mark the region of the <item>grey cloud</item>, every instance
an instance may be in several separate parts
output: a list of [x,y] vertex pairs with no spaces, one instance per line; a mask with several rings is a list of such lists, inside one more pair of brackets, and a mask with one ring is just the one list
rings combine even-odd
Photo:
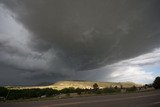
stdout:
[[49,44],[42,45],[41,42],[34,45],[34,48],[41,50],[47,49],[53,47],[59,52],[58,55],[61,58],[70,66],[75,68],[79,70],[83,70],[95,68],[103,66],[109,63],[112,63],[118,60],[134,57],[138,55],[142,54],[155,48],[159,46],[159,31],[160,25],[159,27],[160,20],[159,22],[160,15],[158,14],[159,8],[159,0],[147,1],[145,0],[137,1],[136,0],[132,1],[128,0],[116,1],[105,0],[101,1],[93,0],[95,1],[86,0],[79,1],[69,0],[70,1],[62,0],[63,1],[53,0],[55,1],[50,0],[46,1],[42,0],[38,1],[24,0],[18,1],[14,1],[15,5],[11,6],[9,1],[4,0],[6,5],[14,11],[17,15],[17,20],[21,22],[26,28],[34,34],[34,40],[43,40]]
[[53,83],[60,80],[69,80],[70,77],[62,74],[56,73],[43,73],[45,72],[41,73],[37,74],[37,73],[27,78],[29,80],[36,82],[38,84],[45,82]]
[[[119,61],[131,58],[147,53],[160,46],[160,29],[160,16],[159,12],[160,8],[160,0],[145,1],[147,0],[121,0],[119,1],[107,0],[44,0],[0,0],[0,3],[5,5],[6,9],[7,8],[15,14],[13,18],[19,23],[23,25],[31,35],[31,40],[29,44],[29,49],[31,49],[31,53],[27,54],[27,58],[38,56],[38,63],[34,59],[36,58],[31,58],[30,62],[25,62],[28,63],[39,66],[39,61],[44,67],[43,72],[52,72],[58,75],[66,75],[75,78],[83,79],[84,77],[89,78],[90,70],[94,72],[96,71],[91,69],[96,69]],[[53,49],[55,51],[50,53],[46,59],[44,59],[48,61],[45,65],[42,60],[44,56],[42,55]],[[32,52],[38,53],[38,55],[33,54]],[[87,71],[86,75],[82,73]],[[100,75],[104,75],[103,74],[102,70]],[[1,47],[5,43],[1,43]],[[82,75],[78,77],[79,73]],[[41,69],[41,67],[36,67]],[[76,71],[81,71],[80,73]]]
[[[3,85],[23,85],[21,84],[25,85],[34,84],[32,80],[32,82],[27,80],[26,78],[27,77],[23,75],[25,72],[25,70],[23,69],[19,69],[12,66],[1,63],[0,64],[0,81],[1,79],[0,83],[1,87]],[[28,69],[27,72],[29,71]],[[21,71],[23,70],[23,72]]]
[[[41,74],[47,74],[55,73],[57,76],[57,78],[49,79],[51,80],[50,81],[54,79],[54,80],[55,81],[59,79],[56,79],[61,77],[57,75],[66,75],[62,77],[69,76],[68,77],[74,74],[72,69],[67,66],[59,57],[57,57],[56,52],[53,48],[49,48],[45,51],[39,51],[36,49],[31,48],[32,44],[36,43],[36,40],[31,42],[32,33],[29,33],[20,23],[15,21],[16,20],[12,17],[12,13],[8,10],[1,3],[0,5],[0,25],[4,25],[0,27],[0,66],[4,69],[1,69],[1,74],[0,79],[2,83],[0,83],[0,85],[9,84],[7,85],[11,84],[13,85],[17,83],[18,84],[29,84],[35,84],[39,82],[44,79],[37,79],[37,82],[30,78],[33,78],[40,75]],[[41,40],[41,44],[48,44],[46,43]],[[22,79],[22,81],[18,80]],[[15,80],[15,82],[11,81]],[[10,83],[8,82],[6,81],[10,81]],[[16,74],[11,74],[14,73]]]

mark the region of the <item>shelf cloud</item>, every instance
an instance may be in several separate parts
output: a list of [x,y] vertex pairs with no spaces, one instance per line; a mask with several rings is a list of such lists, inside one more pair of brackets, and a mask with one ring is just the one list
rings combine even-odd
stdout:
[[[36,84],[42,82],[52,82],[60,80],[73,79],[79,79],[103,81],[116,81],[120,80],[129,81],[134,81],[128,77],[146,74],[147,81],[140,79],[134,82],[139,82],[143,83],[150,82],[154,77],[154,72],[147,72],[142,68],[145,66],[157,64],[159,63],[160,31],[160,16],[159,12],[160,8],[160,0],[154,0],[150,1],[142,0],[122,0],[118,1],[108,0],[63,0],[0,0],[0,67],[2,84]],[[8,73],[12,73],[9,77]],[[10,81],[15,80],[15,83]],[[120,79],[114,79],[115,77]]]

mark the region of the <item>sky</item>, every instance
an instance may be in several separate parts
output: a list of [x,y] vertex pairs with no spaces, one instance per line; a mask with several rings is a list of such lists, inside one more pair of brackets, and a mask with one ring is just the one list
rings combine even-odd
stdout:
[[0,0],[0,85],[35,85],[43,83],[53,83],[57,81],[68,80],[82,80],[101,81],[124,82],[129,81],[144,84],[153,82],[155,78],[160,75],[160,0],[79,0]]

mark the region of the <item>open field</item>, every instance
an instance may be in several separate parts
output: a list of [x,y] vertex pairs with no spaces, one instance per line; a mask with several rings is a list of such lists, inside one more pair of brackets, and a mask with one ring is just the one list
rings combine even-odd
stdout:
[[113,95],[106,95],[94,96],[84,97],[72,98],[64,99],[54,100],[40,101],[22,102],[2,103],[1,101],[0,106],[1,107],[120,107],[118,106],[123,107],[160,107],[160,90],[156,90],[156,91],[143,92],[139,93],[121,94]]

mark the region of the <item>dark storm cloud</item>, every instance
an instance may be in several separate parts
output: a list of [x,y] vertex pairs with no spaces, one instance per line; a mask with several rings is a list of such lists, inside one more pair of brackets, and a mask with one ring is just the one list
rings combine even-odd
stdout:
[[[74,75],[73,71],[79,71],[93,69],[101,67],[122,60],[135,57],[137,56],[153,50],[154,48],[158,48],[160,44],[160,12],[160,0],[118,0],[120,1],[112,0],[47,0],[0,0],[0,3],[4,4],[7,8],[15,14],[14,18],[17,22],[22,24],[32,35],[30,44],[29,45],[33,50],[39,53],[46,53],[50,50],[54,49],[54,52],[50,52],[50,54],[55,54],[57,60],[52,59],[52,56],[46,59],[50,64],[44,71],[53,72],[57,71],[61,74],[69,75],[72,74]],[[37,62],[41,62],[42,57],[39,57],[40,60]],[[36,54],[30,54],[34,56]],[[45,65],[43,63],[39,65]]]
[[34,45],[34,48],[44,51],[52,46],[59,52],[59,56],[67,63],[71,66],[80,69],[90,69],[105,65],[106,64],[118,60],[136,56],[157,47],[160,39],[159,32],[160,17],[159,12],[159,1],[157,0],[148,1],[144,0],[138,1],[136,0],[132,1],[128,0],[116,1],[105,0],[101,1],[93,0],[83,0],[79,1],[75,0],[46,0],[48,1],[41,0],[35,1],[31,0],[11,1],[15,4],[13,6],[10,1],[4,0],[6,5],[10,8],[18,15],[17,20],[23,23],[25,27],[31,31],[34,35],[34,39],[42,40],[47,42],[47,45],[39,43]]
[[33,76],[27,78],[29,79],[36,82],[37,81],[38,81],[37,85],[39,83],[48,82],[52,83],[60,80],[66,80],[67,79],[68,80],[70,78],[65,75],[57,73],[43,73],[45,72],[42,73],[33,75]]
[[[26,79],[26,75],[27,77],[26,72],[30,71],[29,70],[25,71],[25,69],[18,69],[18,68],[8,65],[1,63],[0,64],[0,81],[1,79],[0,84],[0,86],[5,85],[20,85],[24,84],[25,85],[34,84],[33,80],[32,82],[27,80]],[[21,71],[23,70],[23,72]]]

